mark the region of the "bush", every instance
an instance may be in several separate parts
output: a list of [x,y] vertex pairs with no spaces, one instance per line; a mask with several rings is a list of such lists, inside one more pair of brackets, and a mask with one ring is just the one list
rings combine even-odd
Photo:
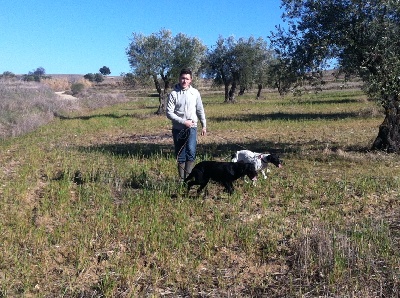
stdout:
[[0,100],[0,140],[13,136],[17,136],[33,130],[53,120],[55,114],[59,114],[65,111],[75,110],[78,108],[74,102],[62,100],[57,100],[59,99],[52,89],[47,86],[42,84],[23,82],[13,82],[0,80],[0,93],[2,100]]
[[104,81],[104,77],[101,73],[97,73],[93,76],[95,76],[94,79],[95,82],[100,83]]
[[122,74],[123,78],[123,85],[127,88],[135,88],[138,84],[138,79],[131,73]]
[[95,75],[92,73],[88,73],[84,75],[84,79],[85,79],[91,82],[94,82],[95,78]]
[[84,74],[84,78],[89,81],[92,82],[94,82],[99,83],[104,81],[104,77],[101,73],[97,73],[93,74],[94,73],[89,73],[85,75]]
[[15,74],[9,71],[4,71],[2,75],[0,75],[1,78],[5,78],[6,79],[11,78],[15,78],[16,76]]
[[82,83],[74,83],[71,85],[71,89],[72,95],[75,95],[80,93],[85,89],[85,85]]

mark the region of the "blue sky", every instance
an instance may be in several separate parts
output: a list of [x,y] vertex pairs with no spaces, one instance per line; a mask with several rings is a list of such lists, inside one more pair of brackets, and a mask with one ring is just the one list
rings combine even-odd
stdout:
[[125,51],[129,44],[133,32],[149,35],[164,28],[171,30],[173,35],[183,33],[191,37],[197,37],[208,47],[214,45],[220,35],[225,38],[231,36],[247,38],[251,36],[266,38],[277,25],[283,23],[281,19],[280,0],[264,0],[244,1],[236,0],[170,1],[154,0],[150,1],[134,0],[107,0],[103,1],[85,0],[1,0],[0,5],[0,73],[10,71],[16,74],[25,74],[39,67],[45,68],[47,74],[82,74],[98,72],[103,65],[109,67],[112,75],[118,75],[122,72],[129,72],[130,68]]

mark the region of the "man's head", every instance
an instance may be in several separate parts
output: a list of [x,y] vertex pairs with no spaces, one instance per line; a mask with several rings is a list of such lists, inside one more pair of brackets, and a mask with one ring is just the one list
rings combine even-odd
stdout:
[[182,69],[180,73],[179,82],[183,90],[189,88],[190,85],[192,81],[192,73],[190,69]]

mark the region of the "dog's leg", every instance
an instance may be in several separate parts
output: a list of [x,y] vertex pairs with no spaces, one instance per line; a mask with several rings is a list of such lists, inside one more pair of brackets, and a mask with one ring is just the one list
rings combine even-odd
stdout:
[[191,187],[197,183],[194,181],[189,181],[187,184],[187,194],[189,194]]
[[209,179],[205,179],[207,180],[202,181],[202,183],[201,183],[199,188],[198,188],[197,192],[198,196],[204,188],[205,188],[209,181]]
[[197,190],[197,194],[200,194],[202,190],[206,187],[207,183],[203,184],[201,184]]
[[[262,168],[261,172],[264,179],[267,179],[267,175],[265,174],[265,170],[263,169]],[[266,170],[268,174],[269,170],[269,169]]]
[[233,194],[234,191],[233,182],[229,181],[224,181],[223,184],[225,187],[226,193],[227,191],[230,195]]

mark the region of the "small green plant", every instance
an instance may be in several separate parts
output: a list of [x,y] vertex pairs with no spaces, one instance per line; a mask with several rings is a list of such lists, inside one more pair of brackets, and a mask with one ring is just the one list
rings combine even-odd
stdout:
[[82,83],[74,83],[71,85],[71,89],[72,95],[76,95],[80,93],[85,90],[85,85]]

